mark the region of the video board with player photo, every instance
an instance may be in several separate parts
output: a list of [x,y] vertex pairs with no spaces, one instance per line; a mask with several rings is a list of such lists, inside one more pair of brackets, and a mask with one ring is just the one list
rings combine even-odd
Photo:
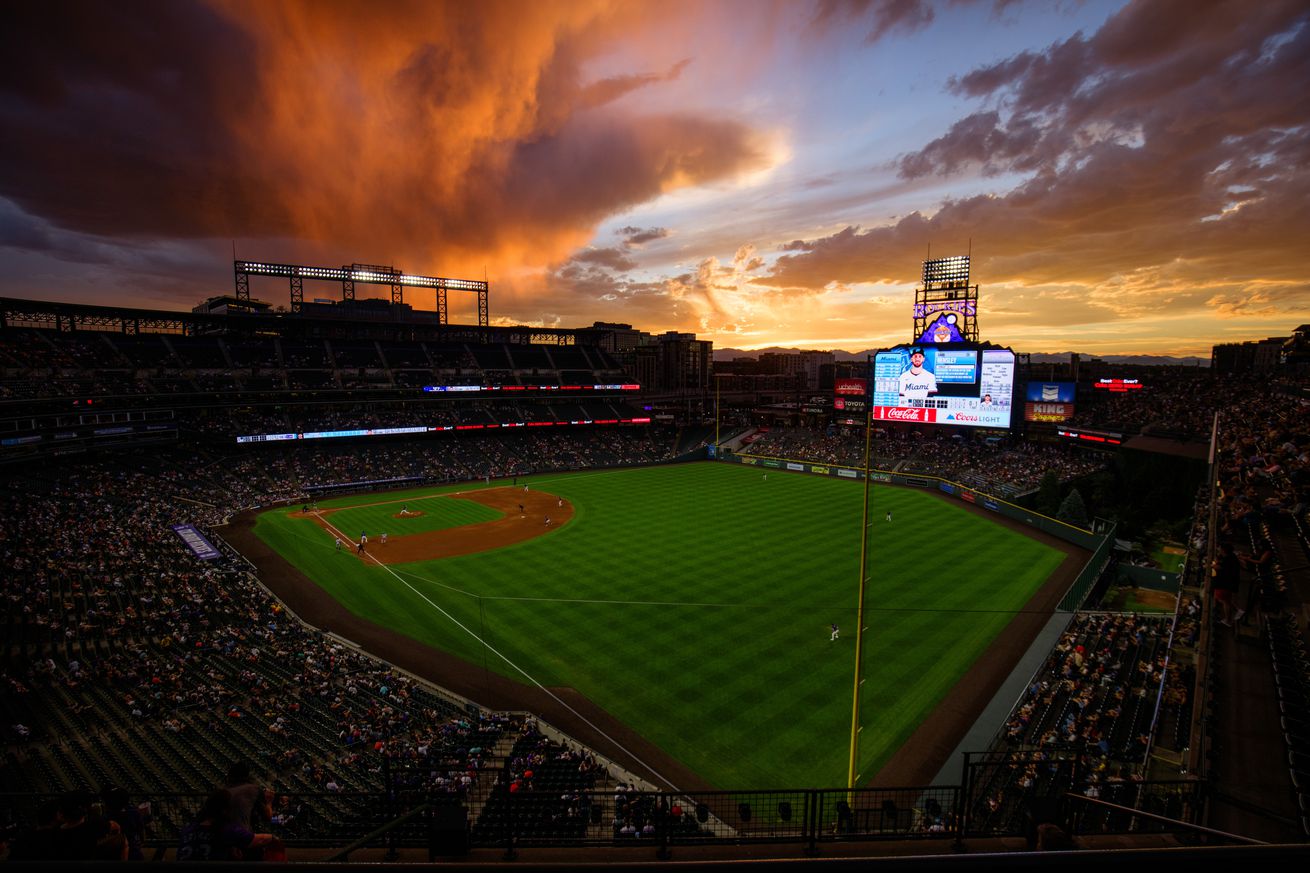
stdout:
[[897,346],[876,354],[873,365],[872,418],[878,420],[915,422],[996,428],[1010,428],[1014,396],[1015,354],[1007,349],[985,349],[973,344],[928,345]]

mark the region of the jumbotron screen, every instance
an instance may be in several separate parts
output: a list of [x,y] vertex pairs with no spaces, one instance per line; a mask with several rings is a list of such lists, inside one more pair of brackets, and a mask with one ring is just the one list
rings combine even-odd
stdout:
[[1009,349],[984,349],[972,344],[900,346],[878,353],[873,362],[872,419],[996,428],[1010,428],[1013,403],[1015,356]]

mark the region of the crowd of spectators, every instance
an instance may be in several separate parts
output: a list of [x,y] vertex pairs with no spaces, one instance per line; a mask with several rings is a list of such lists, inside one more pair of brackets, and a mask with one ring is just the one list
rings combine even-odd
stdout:
[[[0,672],[7,693],[24,695],[58,686],[79,699],[96,688],[111,689],[125,716],[178,730],[195,722],[178,714],[215,706],[228,718],[248,715],[284,726],[308,694],[330,697],[336,678],[347,695],[368,684],[384,703],[372,710],[373,723],[342,725],[356,740],[376,742],[403,722],[389,706],[409,699],[412,681],[287,619],[280,604],[250,578],[236,558],[199,562],[169,528],[172,523],[216,524],[231,507],[201,504],[186,495],[201,494],[214,498],[181,468],[161,465],[150,474],[112,467],[84,467],[65,479],[49,483],[44,493],[12,487],[0,493],[0,507],[13,522],[0,533],[9,644],[33,656]],[[254,668],[262,659],[296,667],[274,693],[269,678]],[[331,697],[328,708],[345,707],[341,696]],[[225,662],[226,669],[213,669],[215,661]]]
[[1177,615],[1077,614],[1025,691],[996,740],[991,757],[997,763],[979,792],[980,806],[975,812],[975,823],[981,830],[1012,828],[1033,796],[1049,796],[1053,788],[1132,803],[1122,789],[1145,779],[1157,716],[1173,723],[1190,719],[1190,690],[1195,680],[1193,667],[1173,662],[1174,646],[1189,646],[1195,641],[1199,623],[1199,603],[1194,601]]
[[495,435],[459,434],[372,445],[362,452],[359,444],[301,443],[289,451],[263,446],[222,456],[208,469],[221,472],[220,488],[243,497],[248,505],[262,505],[281,499],[296,499],[320,489],[341,484],[413,478],[435,483],[467,480],[507,478],[523,474],[670,461],[675,455],[676,431],[670,427],[586,428],[547,434],[524,431]]
[[1228,535],[1247,530],[1265,520],[1281,516],[1304,519],[1310,497],[1310,409],[1302,403],[1271,403],[1267,406],[1239,406],[1221,413],[1219,457],[1222,521],[1221,533]]
[[[1106,467],[1109,457],[1103,453],[1066,445],[1010,439],[973,439],[957,434],[919,432],[901,429],[876,433],[870,448],[875,469],[932,475],[1008,496],[1034,490],[1046,474],[1053,472],[1062,481],[1073,480]],[[801,428],[770,429],[741,449],[743,453],[859,467],[863,464],[864,444],[863,435],[822,432]]]
[[[1032,791],[1049,791],[1050,781],[1069,776],[1069,761],[1078,760],[1082,783],[1063,786],[1094,797],[1132,804],[1131,784],[1143,778],[1144,755],[1157,743],[1172,742],[1176,750],[1186,748],[1198,689],[1205,689],[1188,658],[1175,658],[1157,643],[1172,632],[1174,652],[1195,647],[1202,639],[1203,604],[1200,595],[1186,595],[1176,617],[1149,620],[1125,615],[1078,616],[1010,717],[997,743],[1006,770],[992,784],[978,817],[980,826],[1012,820]],[[1218,551],[1186,576],[1213,598],[1213,620],[1224,630],[1252,622],[1273,624],[1270,612],[1280,610],[1296,580],[1282,569],[1287,559],[1300,562],[1309,554],[1310,422],[1306,403],[1277,384],[1259,387],[1216,380],[1195,406],[1219,410],[1217,457],[1217,530],[1208,531],[1203,498],[1188,541],[1197,554],[1204,554],[1212,534]],[[1168,420],[1179,434],[1186,430],[1186,415]],[[1158,733],[1150,736],[1140,728],[1149,713]],[[1165,419],[1157,418],[1143,429],[1164,428]],[[1129,409],[1135,401],[1121,401],[1116,408]],[[1167,622],[1152,630],[1146,621]]]
[[1118,393],[1081,384],[1072,426],[1109,430],[1129,434],[1142,432],[1183,439],[1208,436],[1214,410],[1221,407],[1223,397],[1230,393],[1229,379],[1213,375],[1207,370],[1160,370],[1142,375],[1138,381],[1140,389]]
[[[1009,747],[1085,746],[1099,759],[1142,765],[1146,740],[1138,727],[1145,727],[1137,717],[1146,709],[1147,721],[1168,675],[1166,643],[1173,628],[1173,617],[1156,617],[1131,614],[1085,614],[1077,617],[1050,654],[1045,666],[1007,722],[1004,738]],[[1184,622],[1195,626],[1195,618],[1186,618]]]
[[[793,459],[801,459],[819,463],[857,467],[864,465],[865,439],[863,433],[813,430],[805,428],[769,428],[741,449],[743,453]],[[869,447],[875,468],[889,469],[914,453],[915,444],[906,432],[877,431]]]
[[[1310,551],[1310,405],[1290,398],[1276,387],[1247,388],[1247,396],[1223,409],[1220,415],[1216,461],[1218,476],[1216,496],[1218,529],[1214,532],[1217,552],[1211,557],[1210,582],[1220,625],[1236,625],[1268,600],[1273,607],[1287,594],[1287,583],[1274,572],[1283,562],[1273,539],[1285,537],[1299,552],[1291,560],[1298,565]],[[1203,526],[1193,534],[1199,545],[1208,541],[1208,531]]]
[[[385,760],[403,789],[462,797],[475,784],[500,735],[519,727],[506,715],[474,711],[441,697],[401,672],[298,623],[262,588],[235,554],[213,561],[199,561],[168,528],[178,522],[212,526],[250,497],[231,486],[246,478],[246,465],[217,465],[198,477],[191,456],[122,457],[71,467],[55,478],[12,478],[0,495],[0,513],[12,522],[0,527],[0,583],[9,654],[0,673],[0,707],[13,720],[0,728],[12,751],[2,767],[9,789],[59,787],[41,782],[46,754],[59,755],[94,735],[103,749],[102,774],[165,790],[195,790],[187,772],[171,773],[133,755],[123,738],[173,734],[217,758],[230,748],[245,748],[275,788],[277,827],[288,833],[309,816],[296,794],[379,790]],[[65,829],[87,802],[70,794],[63,810],[49,810],[50,821]],[[29,857],[74,857],[51,853],[28,840]],[[76,858],[103,857],[104,848],[83,847]],[[577,767],[600,771],[594,759],[585,754]],[[324,461],[320,458],[294,470],[303,473]]]
[[1110,455],[1069,445],[1023,441],[1004,446],[992,457],[982,457],[967,465],[961,465],[957,473],[961,480],[977,480],[1004,493],[1016,494],[1034,489],[1048,473],[1054,473],[1059,481],[1071,481],[1108,467]]
[[[590,824],[601,820],[603,800],[595,791],[599,786],[609,782],[604,768],[589,751],[553,742],[543,735],[530,718],[524,724],[486,804],[478,825],[478,835],[484,839],[493,839],[512,821],[521,842],[550,841],[579,838],[585,834]],[[627,787],[621,783],[618,790],[626,791]]]

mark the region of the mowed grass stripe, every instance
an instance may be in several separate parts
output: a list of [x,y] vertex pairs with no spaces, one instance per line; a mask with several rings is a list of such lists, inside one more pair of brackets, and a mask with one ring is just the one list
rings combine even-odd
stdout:
[[[846,779],[863,486],[858,483],[772,471],[766,481],[756,468],[706,463],[536,478],[532,487],[565,497],[578,514],[555,534],[494,552],[405,565],[405,580],[489,640],[541,683],[571,685],[718,786],[738,788],[839,785]],[[874,486],[872,507],[861,770],[869,776],[902,743],[1062,559],[1060,553],[927,493]],[[310,555],[306,541],[283,535],[288,520],[271,513],[261,518],[256,531],[351,609],[482,666],[482,646],[393,579],[362,576],[360,565]],[[515,679],[522,676],[492,655],[487,666]],[[830,643],[828,625],[841,624],[842,639]]]

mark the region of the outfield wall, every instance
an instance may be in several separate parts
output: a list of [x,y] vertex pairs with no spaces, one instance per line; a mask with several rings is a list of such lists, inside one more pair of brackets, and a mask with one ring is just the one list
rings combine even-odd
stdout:
[[1118,579],[1135,587],[1161,591],[1168,593],[1176,593],[1181,586],[1181,577],[1179,573],[1170,572],[1157,568],[1135,566],[1121,563],[1117,568]]
[[[937,490],[1030,526],[1088,550],[1095,550],[1105,541],[1105,537],[1035,512],[974,488],[934,476],[922,474],[911,474],[875,469],[869,473],[872,482],[901,485]],[[863,468],[843,465],[826,464],[760,455],[740,454],[725,450],[718,452],[718,460],[769,469],[775,469],[856,480],[862,480],[865,476]]]

